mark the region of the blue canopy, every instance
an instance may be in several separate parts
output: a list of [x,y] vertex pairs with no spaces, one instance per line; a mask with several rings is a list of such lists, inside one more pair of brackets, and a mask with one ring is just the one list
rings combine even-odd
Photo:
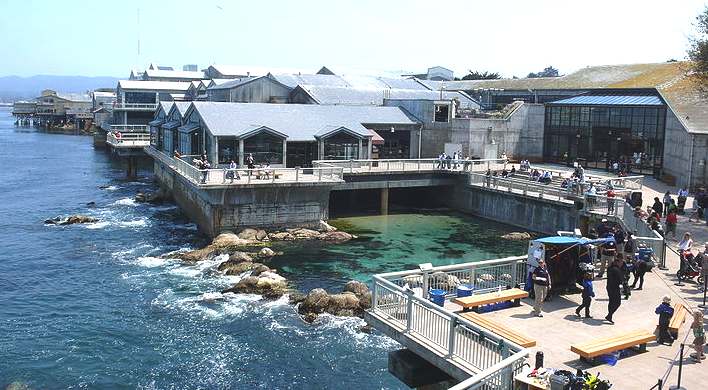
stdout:
[[534,240],[538,242],[546,244],[569,245],[582,244],[582,245],[591,244],[614,242],[614,237],[602,238],[593,240],[583,237],[561,236],[551,236]]

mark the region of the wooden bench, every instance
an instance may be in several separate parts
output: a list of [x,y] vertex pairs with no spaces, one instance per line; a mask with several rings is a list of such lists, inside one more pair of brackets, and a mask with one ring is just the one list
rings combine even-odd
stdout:
[[675,337],[678,335],[680,328],[685,321],[685,319],[689,311],[683,304],[679,303],[675,303],[673,306],[674,310],[674,313],[670,321],[669,326],[669,331],[671,335]]
[[495,291],[490,293],[476,294],[467,297],[453,298],[452,302],[461,306],[466,311],[471,308],[476,311],[480,305],[509,301],[513,301],[516,306],[520,305],[520,299],[528,297],[529,293],[523,290],[516,288],[508,289],[499,292]]
[[463,313],[462,317],[494,333],[523,347],[528,348],[536,346],[536,341],[501,324],[479,313],[470,312],[468,313]]
[[571,346],[571,351],[578,354],[582,360],[591,362],[592,363],[596,357],[613,352],[619,351],[630,347],[639,346],[639,351],[642,352],[646,350],[646,344],[657,339],[654,334],[644,330],[637,330],[631,332],[606,338],[596,339],[585,343],[577,344]]

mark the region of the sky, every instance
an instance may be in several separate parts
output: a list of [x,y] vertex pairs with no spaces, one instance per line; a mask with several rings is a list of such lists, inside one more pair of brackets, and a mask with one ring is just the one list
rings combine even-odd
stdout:
[[0,0],[0,76],[29,76],[39,74],[128,77],[131,69],[144,69],[151,61],[181,69],[182,64],[197,64],[201,70],[212,64],[222,64],[295,69],[311,74],[324,64],[336,73],[365,74],[424,72],[428,67],[438,65],[453,69],[459,78],[471,70],[498,72],[506,77],[521,77],[551,65],[564,74],[591,65],[661,62],[671,59],[684,59],[695,18],[706,6],[705,0],[622,0],[562,1],[548,0],[460,1],[330,0],[326,1],[152,0],[91,1],[75,0]]

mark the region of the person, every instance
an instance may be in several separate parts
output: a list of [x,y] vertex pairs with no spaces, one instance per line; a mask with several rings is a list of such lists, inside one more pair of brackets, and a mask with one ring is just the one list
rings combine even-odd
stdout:
[[575,312],[578,317],[582,316],[580,313],[583,308],[585,311],[585,318],[592,318],[590,315],[590,307],[592,299],[595,296],[592,283],[592,272],[586,272],[583,277],[582,284],[583,289],[582,294],[582,303],[576,308]]
[[674,313],[674,309],[671,305],[671,300],[670,296],[666,295],[662,298],[662,302],[655,310],[655,314],[659,314],[658,334],[658,344],[667,344],[672,345],[674,341],[673,337],[669,331],[669,325],[672,317]]
[[229,167],[226,173],[224,181],[226,181],[226,179],[230,179],[230,182],[233,183],[235,178],[237,179],[235,180],[240,180],[240,176],[236,170],[237,169],[237,165],[234,160],[231,160],[229,166]]
[[543,316],[541,312],[543,303],[547,296],[548,292],[551,287],[551,280],[544,260],[540,259],[538,263],[539,265],[534,270],[532,274],[532,279],[534,287],[534,295],[535,293],[533,310],[532,314],[538,317],[542,317]]
[[671,195],[670,191],[666,191],[666,192],[663,197],[663,215],[668,215],[668,209],[671,202]]
[[202,171],[202,178],[201,183],[204,184],[207,182],[209,170],[211,168],[210,164],[207,159],[202,159],[200,164],[198,168]]
[[459,157],[458,152],[454,152],[453,155],[452,159],[453,161],[453,165],[452,169],[455,170],[457,169],[458,161]]
[[120,131],[116,131],[115,133],[115,137],[118,143],[122,143],[122,135]]
[[608,313],[605,318],[610,324],[614,324],[613,317],[614,314],[621,305],[621,292],[620,287],[622,283],[623,276],[618,259],[616,257],[606,272],[608,272],[606,288],[609,300],[608,303]]
[[692,345],[692,347],[697,351],[689,356],[694,359],[694,361],[699,363],[705,359],[704,346],[706,342],[705,337],[703,314],[701,310],[695,310],[693,313],[693,321],[691,325],[691,328],[693,332],[694,338]]
[[675,202],[674,199],[671,199],[670,202],[668,209],[668,213],[669,212],[673,210],[674,212],[678,212],[678,207]]
[[450,170],[451,169],[451,165],[452,157],[451,155],[446,155],[445,160],[446,169]]
[[608,215],[616,214],[615,213],[615,194],[614,189],[612,185],[609,185],[606,194],[607,199]]
[[660,201],[658,197],[654,197],[654,203],[651,208],[654,210],[660,219],[665,207],[668,211],[668,205],[664,206]]
[[586,196],[587,201],[590,207],[593,207],[595,203],[596,195],[596,188],[595,188],[593,183],[591,182],[585,194]]
[[181,158],[181,155],[177,149],[175,149],[173,154],[174,158]]
[[676,229],[678,220],[677,215],[674,211],[675,210],[670,210],[667,216],[666,217],[666,232],[667,238],[669,233],[671,233],[674,239],[675,237],[676,239]]
[[507,168],[504,168],[501,173],[501,175],[504,179],[505,178],[509,175],[509,172],[505,169]]
[[704,251],[699,253],[697,256],[700,257],[696,260],[700,260],[701,268],[701,275],[703,279],[703,284],[699,285],[699,290],[702,291],[708,283],[708,241],[704,245]]
[[616,259],[622,272],[622,291],[625,300],[628,300],[631,294],[631,290],[629,286],[630,271],[628,264],[620,253],[617,253]]
[[686,232],[683,237],[683,239],[679,242],[678,247],[679,255],[683,256],[683,252],[690,251],[692,248],[693,240],[692,242],[691,234],[690,232]]
[[246,162],[248,169],[253,169],[255,168],[254,159],[251,153],[249,153],[246,158]]
[[610,232],[611,228],[606,218],[601,218],[601,223],[597,225],[596,231],[599,238],[606,238]]
[[679,190],[677,194],[678,196],[678,214],[679,214],[683,215],[687,198],[689,194],[688,190],[684,187]]
[[613,238],[604,244],[601,251],[600,262],[599,269],[598,278],[602,278],[609,263],[613,262],[615,258],[616,254],[616,246],[613,233],[607,233],[607,238]]
[[207,155],[206,149],[202,154],[201,156],[201,160],[203,161],[207,161],[208,160]]
[[510,175],[514,175],[516,172],[515,166],[512,165],[510,172]]
[[444,152],[440,154],[439,153],[437,165],[437,169],[443,169],[443,166],[445,157],[445,153]]

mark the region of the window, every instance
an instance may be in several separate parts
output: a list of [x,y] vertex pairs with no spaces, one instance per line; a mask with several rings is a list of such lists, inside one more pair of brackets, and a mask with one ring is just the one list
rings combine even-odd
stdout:
[[252,154],[256,163],[259,164],[267,163],[272,164],[282,164],[283,150],[283,140],[282,138],[266,132],[262,132],[244,140],[244,155]]
[[356,138],[348,134],[340,132],[324,140],[324,159],[340,160],[359,159],[359,140]]
[[219,148],[218,153],[218,164],[228,164],[232,161],[238,162],[239,141],[234,138],[219,138],[218,141]]
[[434,121],[437,122],[448,122],[449,112],[449,105],[445,104],[436,104],[435,106],[434,117]]

